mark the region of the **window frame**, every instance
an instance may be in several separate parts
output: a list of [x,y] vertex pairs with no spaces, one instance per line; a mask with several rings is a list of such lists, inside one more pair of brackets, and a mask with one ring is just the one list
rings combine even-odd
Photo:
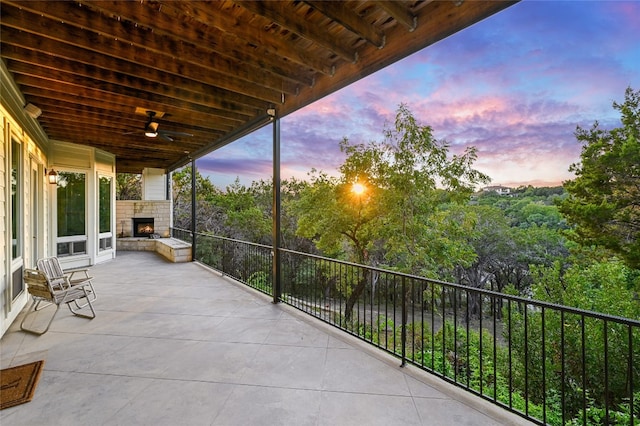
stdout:
[[[53,247],[53,252],[58,257],[90,256],[88,244],[89,244],[88,234],[89,222],[89,173],[87,170],[75,169],[60,169],[58,172],[58,178],[60,181],[60,176],[66,173],[84,174],[84,234],[80,234],[65,236],[60,236],[59,233],[60,232],[58,220],[60,198],[58,196],[59,183],[56,184],[53,191],[55,195],[55,210],[53,218],[55,225],[55,241]],[[61,245],[67,245],[67,251],[61,252],[59,249]],[[83,245],[85,250],[75,250]]]

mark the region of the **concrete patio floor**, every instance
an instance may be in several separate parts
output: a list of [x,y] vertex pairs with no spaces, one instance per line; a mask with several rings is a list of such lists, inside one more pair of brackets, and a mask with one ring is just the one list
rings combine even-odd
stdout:
[[[116,260],[94,266],[91,270],[98,299],[94,304],[98,315],[93,321],[72,316],[66,307],[61,308],[48,333],[38,337],[20,331],[19,326],[23,313],[0,341],[0,366],[4,368],[40,359],[46,361],[33,401],[0,411],[0,425],[415,425],[510,425],[531,423],[413,367],[399,367],[399,360],[286,305],[271,303],[271,299],[196,263],[174,264],[151,252],[119,252]],[[36,319],[52,313],[47,307]]]

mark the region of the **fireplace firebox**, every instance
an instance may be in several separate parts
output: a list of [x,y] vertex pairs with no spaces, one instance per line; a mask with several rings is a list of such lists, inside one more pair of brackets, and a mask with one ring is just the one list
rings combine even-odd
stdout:
[[133,224],[133,237],[151,237],[154,233],[154,218],[132,218]]

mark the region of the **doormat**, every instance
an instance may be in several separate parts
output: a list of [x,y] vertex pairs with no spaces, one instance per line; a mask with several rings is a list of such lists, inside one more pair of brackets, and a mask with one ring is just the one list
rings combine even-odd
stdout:
[[44,364],[44,360],[40,360],[35,362],[0,370],[0,410],[31,401],[33,397]]

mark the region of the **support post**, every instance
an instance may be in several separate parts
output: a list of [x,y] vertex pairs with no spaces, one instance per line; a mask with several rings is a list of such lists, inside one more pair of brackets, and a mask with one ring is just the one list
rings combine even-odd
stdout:
[[406,282],[406,277],[402,275],[401,282],[402,302],[401,309],[402,309],[401,342],[402,347],[401,350],[401,367],[406,367],[406,355],[407,321],[407,303]]
[[272,238],[273,244],[272,259],[273,303],[279,303],[281,294],[281,255],[280,251],[281,237],[281,210],[280,153],[280,121],[274,113],[273,118],[273,192],[272,219],[273,223],[272,230]]
[[193,158],[191,166],[192,169],[191,174],[192,197],[191,204],[191,223],[192,245],[191,247],[192,251],[192,261],[196,261],[196,223],[197,219],[196,208],[196,162]]
[[[172,172],[166,171],[165,172],[165,176],[166,180],[165,187],[165,200],[172,200],[171,195],[171,183]],[[171,222],[171,227],[173,227],[173,222]]]

